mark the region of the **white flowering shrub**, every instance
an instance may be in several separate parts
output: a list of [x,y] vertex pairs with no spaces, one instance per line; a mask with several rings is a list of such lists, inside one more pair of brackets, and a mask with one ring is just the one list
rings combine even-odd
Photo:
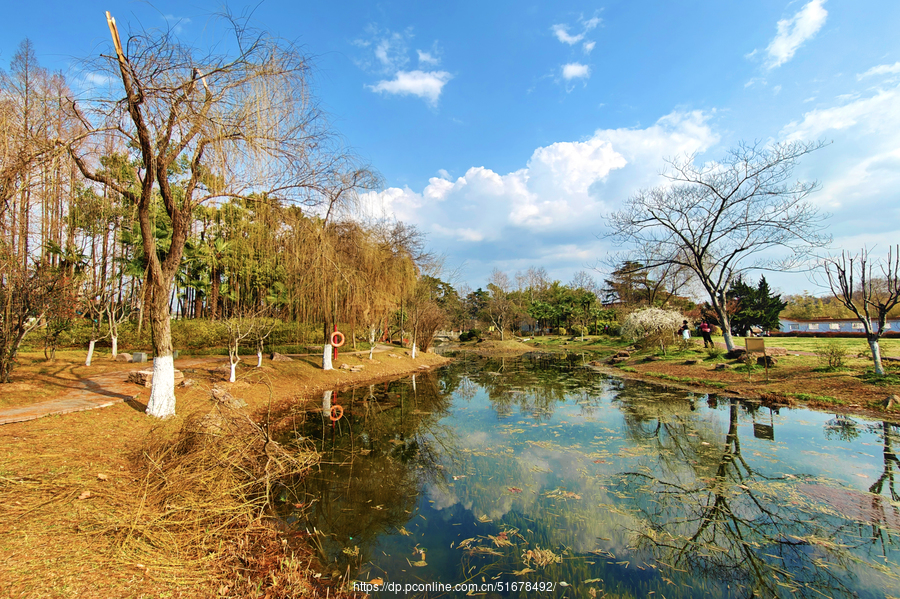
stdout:
[[630,313],[624,321],[621,328],[622,337],[630,338],[641,346],[659,345],[660,349],[665,353],[667,347],[674,342],[676,332],[681,326],[685,318],[680,312],[655,308],[647,308]]

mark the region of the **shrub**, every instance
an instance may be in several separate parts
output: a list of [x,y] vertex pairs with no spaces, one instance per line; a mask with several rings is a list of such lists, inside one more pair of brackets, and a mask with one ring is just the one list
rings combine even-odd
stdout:
[[590,334],[597,335],[621,336],[621,328],[618,322],[614,321],[608,321],[590,325]]
[[725,350],[721,348],[717,347],[713,347],[706,350],[707,355],[709,360],[716,360],[721,358],[725,355]]
[[478,329],[471,329],[460,334],[459,339],[460,342],[464,342],[479,338],[481,335],[482,331]]
[[[227,330],[222,321],[213,321],[205,319],[172,320],[171,327],[173,348],[185,350],[227,346],[228,342]],[[149,323],[144,323],[149,329]]]
[[627,316],[621,327],[621,333],[623,337],[629,337],[641,347],[659,346],[664,354],[667,349],[675,340],[675,333],[685,319],[680,312],[655,308],[646,308],[632,313]]
[[817,344],[816,350],[817,358],[821,368],[825,370],[836,370],[844,367],[844,361],[848,353],[846,347],[836,340],[832,339],[821,345]]

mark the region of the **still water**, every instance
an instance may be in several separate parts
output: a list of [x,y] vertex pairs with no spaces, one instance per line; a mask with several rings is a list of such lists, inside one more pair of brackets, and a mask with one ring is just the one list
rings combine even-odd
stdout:
[[394,382],[345,391],[329,400],[344,407],[344,416],[336,423],[316,416],[292,434],[299,440],[316,442],[324,464],[290,493],[301,501],[285,504],[285,518],[315,534],[329,576],[382,584],[375,597],[419,596],[550,597],[900,597],[900,466],[893,448],[900,447],[900,426],[803,410],[773,410],[745,402],[609,378],[584,366],[582,356],[531,356],[489,359],[467,355],[444,368]]

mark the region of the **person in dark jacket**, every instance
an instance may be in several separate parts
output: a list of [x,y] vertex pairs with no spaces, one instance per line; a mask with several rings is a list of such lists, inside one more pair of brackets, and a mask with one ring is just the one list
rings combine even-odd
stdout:
[[711,338],[711,326],[704,320],[699,327],[704,340],[704,347],[714,347],[714,344]]

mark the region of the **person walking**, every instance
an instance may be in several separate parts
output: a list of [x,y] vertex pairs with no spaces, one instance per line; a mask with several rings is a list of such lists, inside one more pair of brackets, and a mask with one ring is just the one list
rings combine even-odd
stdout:
[[687,320],[684,320],[682,327],[678,330],[681,334],[684,341],[687,342],[690,340],[690,328]]
[[704,348],[713,347],[715,346],[711,338],[711,327],[707,321],[703,321],[699,328],[704,340]]

